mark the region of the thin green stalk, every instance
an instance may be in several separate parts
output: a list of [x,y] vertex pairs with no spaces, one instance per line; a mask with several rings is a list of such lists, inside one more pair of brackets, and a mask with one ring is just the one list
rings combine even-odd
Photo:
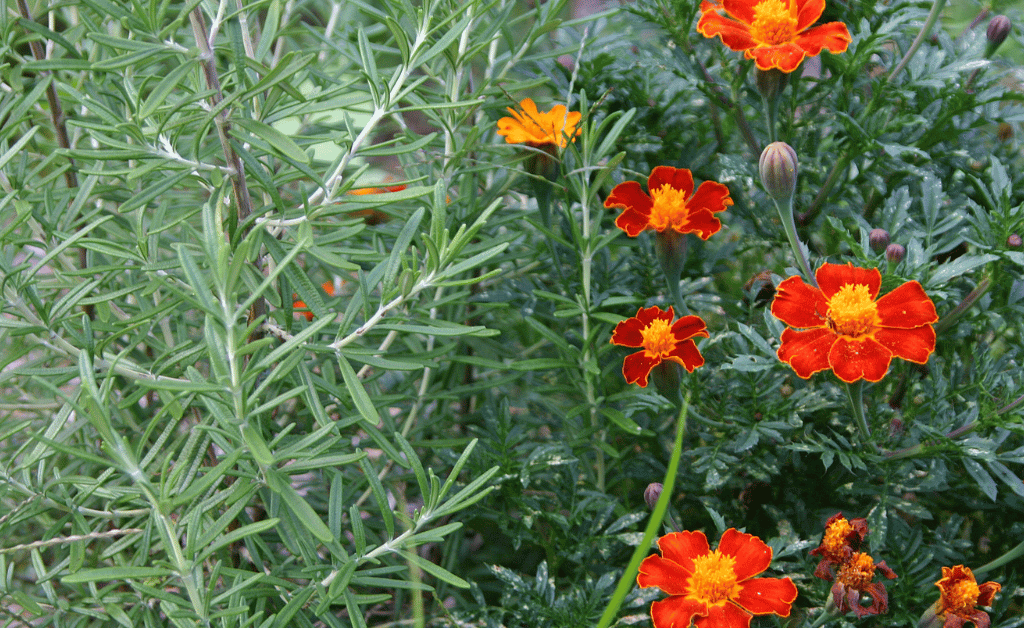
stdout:
[[862,435],[863,440],[865,444],[871,443],[870,433],[870,429],[866,420],[864,412],[863,396],[864,380],[862,379],[847,385],[847,393],[852,409],[855,421]]
[[887,78],[887,83],[891,83],[894,79],[906,66],[915,54],[930,32],[935,23],[938,19],[945,5],[947,0],[935,0],[925,23],[904,56],[890,74]]
[[641,542],[637,547],[596,627],[605,628],[611,625],[624,599],[634,584],[640,563],[648,554],[653,540],[658,535],[661,524],[667,512],[680,462],[683,439],[686,428],[688,405],[690,395],[688,390],[680,407],[674,444],[669,464],[663,484],[663,490],[655,506]]
[[794,220],[793,201],[791,197],[788,201],[781,203],[776,199],[775,203],[788,240],[796,258],[799,266],[807,281],[807,282],[816,287],[816,281],[808,260],[800,244]]
[[977,576],[981,576],[994,569],[1007,564],[1021,557],[1024,553],[1024,541],[1023,541],[1003,555],[984,565],[972,571]]
[[769,144],[778,140],[778,135],[776,127],[778,108],[778,99],[770,100],[763,97],[762,101],[764,105],[766,113],[767,123],[769,138]]

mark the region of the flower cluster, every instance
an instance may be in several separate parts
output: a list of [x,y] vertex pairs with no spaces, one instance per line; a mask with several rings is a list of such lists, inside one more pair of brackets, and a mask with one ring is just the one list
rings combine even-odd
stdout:
[[[858,618],[874,614],[885,614],[888,610],[888,595],[884,584],[872,581],[877,572],[891,580],[898,576],[882,561],[876,563],[870,555],[859,550],[868,532],[866,520],[861,518],[848,520],[838,513],[827,521],[822,543],[810,554],[822,556],[814,575],[826,581],[834,581],[831,591],[831,596],[837,612],[842,614],[852,610]],[[866,596],[872,600],[870,606],[862,606],[861,599]]]

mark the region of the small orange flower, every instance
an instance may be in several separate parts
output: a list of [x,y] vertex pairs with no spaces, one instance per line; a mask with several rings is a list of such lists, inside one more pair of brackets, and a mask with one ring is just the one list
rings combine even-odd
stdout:
[[637,584],[641,587],[658,587],[671,596],[666,599],[653,602],[650,610],[654,628],[688,628],[692,624],[699,628],[748,628],[754,615],[776,615],[787,618],[798,591],[790,578],[754,578],[769,567],[773,552],[760,538],[730,528],[723,534],[717,550],[711,551],[704,533],[687,531],[667,534],[658,540],[661,556],[650,555],[640,564]]
[[538,147],[546,145],[556,145],[561,148],[566,148],[569,139],[574,142],[581,129],[576,129],[581,117],[581,112],[568,112],[565,105],[556,105],[548,112],[540,112],[531,98],[525,98],[519,104],[520,112],[512,108],[507,108],[513,117],[503,117],[498,122],[498,134],[504,136],[506,143],[512,144],[519,143]]
[[827,581],[832,581],[835,576],[835,570],[848,560],[859,550],[868,530],[865,518],[856,518],[848,521],[840,512],[833,516],[826,522],[825,531],[822,541],[819,547],[811,551],[810,555],[821,555],[821,560],[815,570],[814,575]]
[[723,0],[703,4],[697,30],[707,38],[720,37],[724,45],[732,50],[744,52],[746,58],[755,60],[756,66],[762,70],[777,69],[786,73],[794,72],[805,57],[819,55],[824,48],[836,54],[846,51],[852,40],[846,25],[840,22],[832,22],[812,27],[824,10],[826,0]]
[[[304,301],[300,300],[297,300],[297,295],[293,294],[294,303],[293,304],[293,311],[297,314],[304,315],[307,321],[312,321],[314,317],[313,312],[308,309]],[[330,296],[335,296],[335,287],[333,281],[327,281],[322,283],[322,289]]]
[[[371,226],[383,223],[391,220],[389,215],[375,208],[356,210],[348,213],[348,217],[362,217],[367,225]],[[408,186],[401,184],[382,187],[377,187],[357,188],[349,190],[348,194],[356,196],[373,195],[391,192],[396,192],[405,190]]]
[[658,165],[651,173],[648,179],[649,194],[644,193],[640,183],[631,180],[615,186],[604,203],[605,207],[619,207],[625,209],[614,223],[631,237],[635,237],[646,228],[660,232],[671,229],[679,233],[695,233],[705,241],[720,230],[721,222],[712,213],[723,211],[734,203],[725,184],[712,181],[704,181],[694,193],[694,181],[690,170]]
[[[858,618],[873,614],[885,614],[888,610],[888,602],[887,591],[882,583],[872,582],[877,570],[888,579],[897,578],[896,574],[882,561],[875,563],[872,557],[865,553],[855,553],[840,567],[831,591],[837,609],[841,614],[852,610]],[[861,598],[864,594],[871,597],[872,604],[866,607],[861,605]]]
[[612,344],[628,347],[643,347],[642,351],[630,355],[625,358],[622,371],[627,382],[646,387],[651,370],[666,360],[678,363],[691,372],[705,363],[692,337],[709,337],[705,323],[700,317],[693,315],[685,316],[674,322],[674,309],[670,306],[666,312],[655,306],[648,308],[639,308],[635,316],[621,321],[616,325],[611,340]]
[[935,349],[936,335],[932,326],[938,319],[934,304],[917,281],[907,282],[880,298],[881,276],[878,270],[825,263],[814,274],[820,289],[807,284],[799,277],[790,277],[780,283],[771,308],[772,314],[790,327],[783,331],[777,356],[792,367],[798,376],[805,379],[822,370],[831,369],[841,381],[851,383],[862,378],[875,383],[884,377],[894,356],[923,365]]
[[978,628],[990,628],[990,619],[987,613],[977,610],[976,606],[991,606],[995,595],[1002,589],[1001,584],[991,581],[979,585],[971,569],[960,564],[951,568],[942,566],[943,577],[935,583],[940,588],[940,599],[936,604],[934,610],[937,617],[944,617],[943,628],[962,628],[966,622],[971,622]]

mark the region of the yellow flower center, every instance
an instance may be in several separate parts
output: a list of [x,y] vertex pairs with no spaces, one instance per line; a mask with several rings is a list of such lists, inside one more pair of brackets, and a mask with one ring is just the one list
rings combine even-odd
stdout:
[[843,554],[843,550],[848,546],[847,539],[849,535],[853,532],[853,527],[845,517],[835,521],[827,527],[822,544],[827,556],[833,558],[841,558]]
[[684,191],[677,189],[666,183],[659,188],[651,190],[650,193],[653,203],[649,220],[649,225],[660,233],[670,227],[679,231],[688,220],[687,198]]
[[854,589],[863,591],[870,583],[874,575],[876,567],[872,558],[867,553],[857,553],[852,556],[849,561],[842,566],[837,576],[837,580],[849,587]]
[[963,579],[941,590],[941,600],[943,605],[947,611],[957,613],[964,613],[969,612],[975,608],[980,594],[980,588],[976,581],[968,579]]
[[739,593],[739,589],[735,568],[736,561],[734,557],[722,554],[716,550],[708,554],[694,559],[694,573],[689,579],[688,586],[689,590],[688,597],[711,605],[723,603],[730,598],[736,597]]
[[795,12],[788,6],[789,2],[782,0],[764,0],[754,7],[754,21],[750,28],[751,37],[760,45],[767,46],[774,46],[787,43],[792,41],[797,27],[797,18]]
[[671,331],[671,322],[663,319],[656,319],[649,324],[646,328],[641,331],[643,347],[650,357],[664,356],[670,353],[675,347],[676,343],[676,339],[674,335]]
[[829,309],[826,317],[829,327],[838,334],[852,338],[857,338],[871,334],[880,324],[876,303],[872,299],[868,286],[863,284],[845,284],[829,301]]

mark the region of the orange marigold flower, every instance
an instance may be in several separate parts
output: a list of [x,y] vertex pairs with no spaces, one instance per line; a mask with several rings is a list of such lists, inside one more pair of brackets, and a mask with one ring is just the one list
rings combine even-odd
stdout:
[[[307,321],[312,321],[314,317],[313,312],[308,309],[304,301],[296,299],[298,295],[293,294],[294,303],[293,304],[293,311],[297,314],[303,315]],[[333,281],[327,281],[322,283],[321,288],[330,296],[335,296],[335,287]]]
[[840,22],[832,22],[812,27],[824,10],[826,0],[721,0],[720,6],[711,5],[710,10],[703,10],[696,29],[707,38],[720,37],[724,45],[732,50],[744,52],[746,58],[753,59],[760,70],[775,68],[787,74],[796,70],[805,57],[819,55],[824,48],[836,54],[846,51],[852,40],[846,25]]
[[549,112],[540,112],[531,98],[525,98],[519,104],[520,112],[512,108],[507,108],[513,117],[503,117],[498,122],[498,134],[504,136],[506,143],[512,144],[516,143],[527,144],[537,147],[545,145],[556,145],[561,148],[566,148],[569,139],[574,142],[581,129],[576,129],[581,117],[581,112],[568,112],[565,105],[555,105]]
[[[877,570],[888,579],[897,578],[896,574],[882,561],[875,563],[872,557],[865,553],[854,553],[840,568],[831,591],[837,609],[841,614],[852,610],[858,618],[873,614],[885,614],[888,610],[887,591],[882,583],[872,582]],[[872,600],[871,605],[866,607],[861,604],[862,595],[868,595]]]
[[658,165],[650,174],[648,180],[649,194],[644,193],[640,183],[631,180],[615,186],[604,204],[605,208],[618,207],[625,209],[614,223],[632,238],[647,228],[660,232],[671,229],[679,233],[695,233],[705,241],[720,230],[721,222],[712,213],[723,211],[734,203],[725,184],[712,181],[704,181],[694,193],[694,181],[690,170]]
[[940,588],[940,599],[933,608],[935,616],[943,619],[942,628],[962,628],[967,622],[971,622],[978,628],[990,628],[990,619],[988,614],[976,608],[978,606],[991,606],[995,596],[1002,588],[1000,584],[992,581],[978,584],[971,569],[963,565],[958,565],[951,568],[942,566],[943,577],[935,583]]
[[876,382],[884,377],[894,356],[923,365],[935,349],[936,335],[932,326],[938,319],[934,304],[917,281],[907,282],[880,298],[881,276],[879,270],[825,263],[814,273],[819,289],[807,284],[796,275],[780,282],[771,308],[772,314],[790,327],[783,331],[777,356],[792,367],[798,376],[805,379],[817,372],[830,369],[844,382],[851,383],[861,379]]
[[639,308],[636,315],[617,323],[610,342],[619,346],[644,348],[643,350],[626,357],[623,363],[623,375],[628,383],[637,383],[643,387],[647,387],[650,371],[666,360],[678,363],[691,372],[705,363],[693,339],[698,336],[709,337],[705,323],[700,317],[693,315],[685,316],[674,322],[674,309],[670,306],[666,312],[655,306],[648,308]]
[[827,581],[832,581],[835,576],[835,570],[848,560],[859,550],[868,530],[866,519],[858,518],[847,520],[840,512],[831,517],[826,523],[822,541],[818,548],[811,550],[810,554],[821,556],[821,560],[815,570],[814,575]]
[[704,533],[687,531],[667,534],[658,540],[661,556],[650,555],[640,564],[637,584],[641,587],[658,587],[671,596],[666,599],[653,602],[650,610],[654,628],[682,628],[694,625],[698,628],[748,628],[754,615],[776,615],[787,618],[798,591],[790,578],[754,578],[769,567],[773,552],[760,538],[730,528],[723,534],[717,549],[712,552]]

